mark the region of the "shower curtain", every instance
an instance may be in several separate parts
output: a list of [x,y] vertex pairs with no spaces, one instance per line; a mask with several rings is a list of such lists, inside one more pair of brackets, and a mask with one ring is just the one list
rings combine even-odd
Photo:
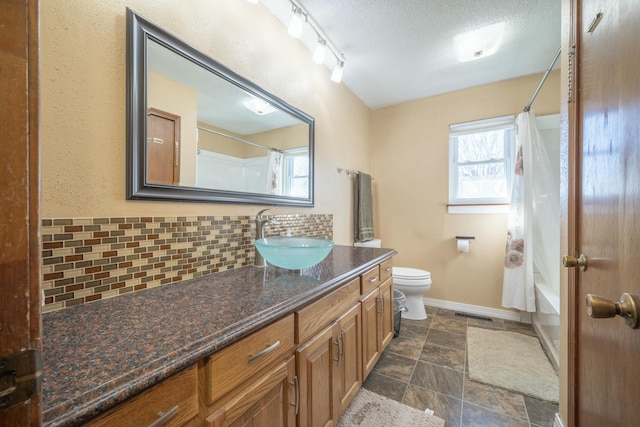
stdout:
[[281,153],[274,150],[270,150],[267,156],[265,178],[266,176],[266,191],[268,194],[279,195],[283,195],[283,184],[282,180],[284,155]]
[[547,225],[556,223],[559,213],[559,203],[555,202],[551,168],[549,158],[543,145],[536,125],[534,111],[520,113],[516,122],[516,156],[515,173],[512,185],[512,192],[505,253],[505,261],[502,302],[503,306],[530,312],[536,311],[534,284],[534,267],[549,284],[556,280],[552,277],[554,270],[554,260],[548,256],[554,252],[551,248],[552,239],[559,239],[559,232]]

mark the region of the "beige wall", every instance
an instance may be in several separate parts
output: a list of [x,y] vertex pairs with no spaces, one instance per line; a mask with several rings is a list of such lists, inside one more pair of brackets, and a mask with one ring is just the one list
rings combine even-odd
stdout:
[[[398,250],[395,265],[425,269],[431,272],[433,284],[426,297],[493,308],[501,308],[501,298],[507,214],[447,214],[449,145],[448,132],[450,124],[519,113],[530,98],[540,80],[541,74],[527,77],[436,96],[373,111],[371,117],[372,156],[377,200],[376,224],[377,236],[381,238],[385,247],[392,247]],[[557,70],[550,75],[533,105],[533,110],[540,116],[560,112],[560,76]],[[469,253],[456,252],[455,235],[476,236]]]
[[316,121],[316,152],[315,209],[271,207],[273,213],[322,213],[334,215],[334,238],[337,244],[351,244],[352,226],[352,188],[346,177],[335,172],[337,166],[370,171],[369,134],[369,109],[343,85],[330,82],[330,69],[311,62],[311,52],[299,41],[288,36],[285,26],[262,6],[236,0],[192,0],[188,2],[129,0],[66,0],[41,2],[41,101],[42,217],[91,217],[155,215],[254,215],[262,206],[131,201],[125,200],[125,33],[125,7],[130,8],[282,99],[314,117]]

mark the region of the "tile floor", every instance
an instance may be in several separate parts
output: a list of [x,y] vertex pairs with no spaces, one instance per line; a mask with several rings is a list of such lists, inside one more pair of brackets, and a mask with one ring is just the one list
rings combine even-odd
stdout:
[[454,311],[427,307],[428,319],[421,321],[402,319],[399,337],[394,338],[365,382],[364,387],[372,391],[421,410],[429,408],[446,421],[446,427],[538,427],[553,426],[554,413],[558,412],[558,406],[516,393],[470,381],[466,367],[466,338],[467,326],[513,331],[537,336],[531,325],[499,319],[488,321],[456,316]]

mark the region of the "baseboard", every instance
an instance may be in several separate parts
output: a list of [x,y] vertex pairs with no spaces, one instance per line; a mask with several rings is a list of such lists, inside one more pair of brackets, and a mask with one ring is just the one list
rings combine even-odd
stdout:
[[564,425],[559,413],[556,413],[555,416],[554,420],[553,427],[564,427]]
[[520,313],[512,311],[485,307],[436,299],[427,298],[423,298],[424,304],[428,306],[463,312],[483,316],[515,321],[520,322],[521,320]]

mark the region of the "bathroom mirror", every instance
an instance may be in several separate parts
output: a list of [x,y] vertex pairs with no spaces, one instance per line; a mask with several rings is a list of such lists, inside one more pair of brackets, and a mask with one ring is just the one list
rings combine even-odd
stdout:
[[310,116],[264,90],[140,16],[127,8],[127,198],[300,206],[313,207],[313,178],[314,119]]

